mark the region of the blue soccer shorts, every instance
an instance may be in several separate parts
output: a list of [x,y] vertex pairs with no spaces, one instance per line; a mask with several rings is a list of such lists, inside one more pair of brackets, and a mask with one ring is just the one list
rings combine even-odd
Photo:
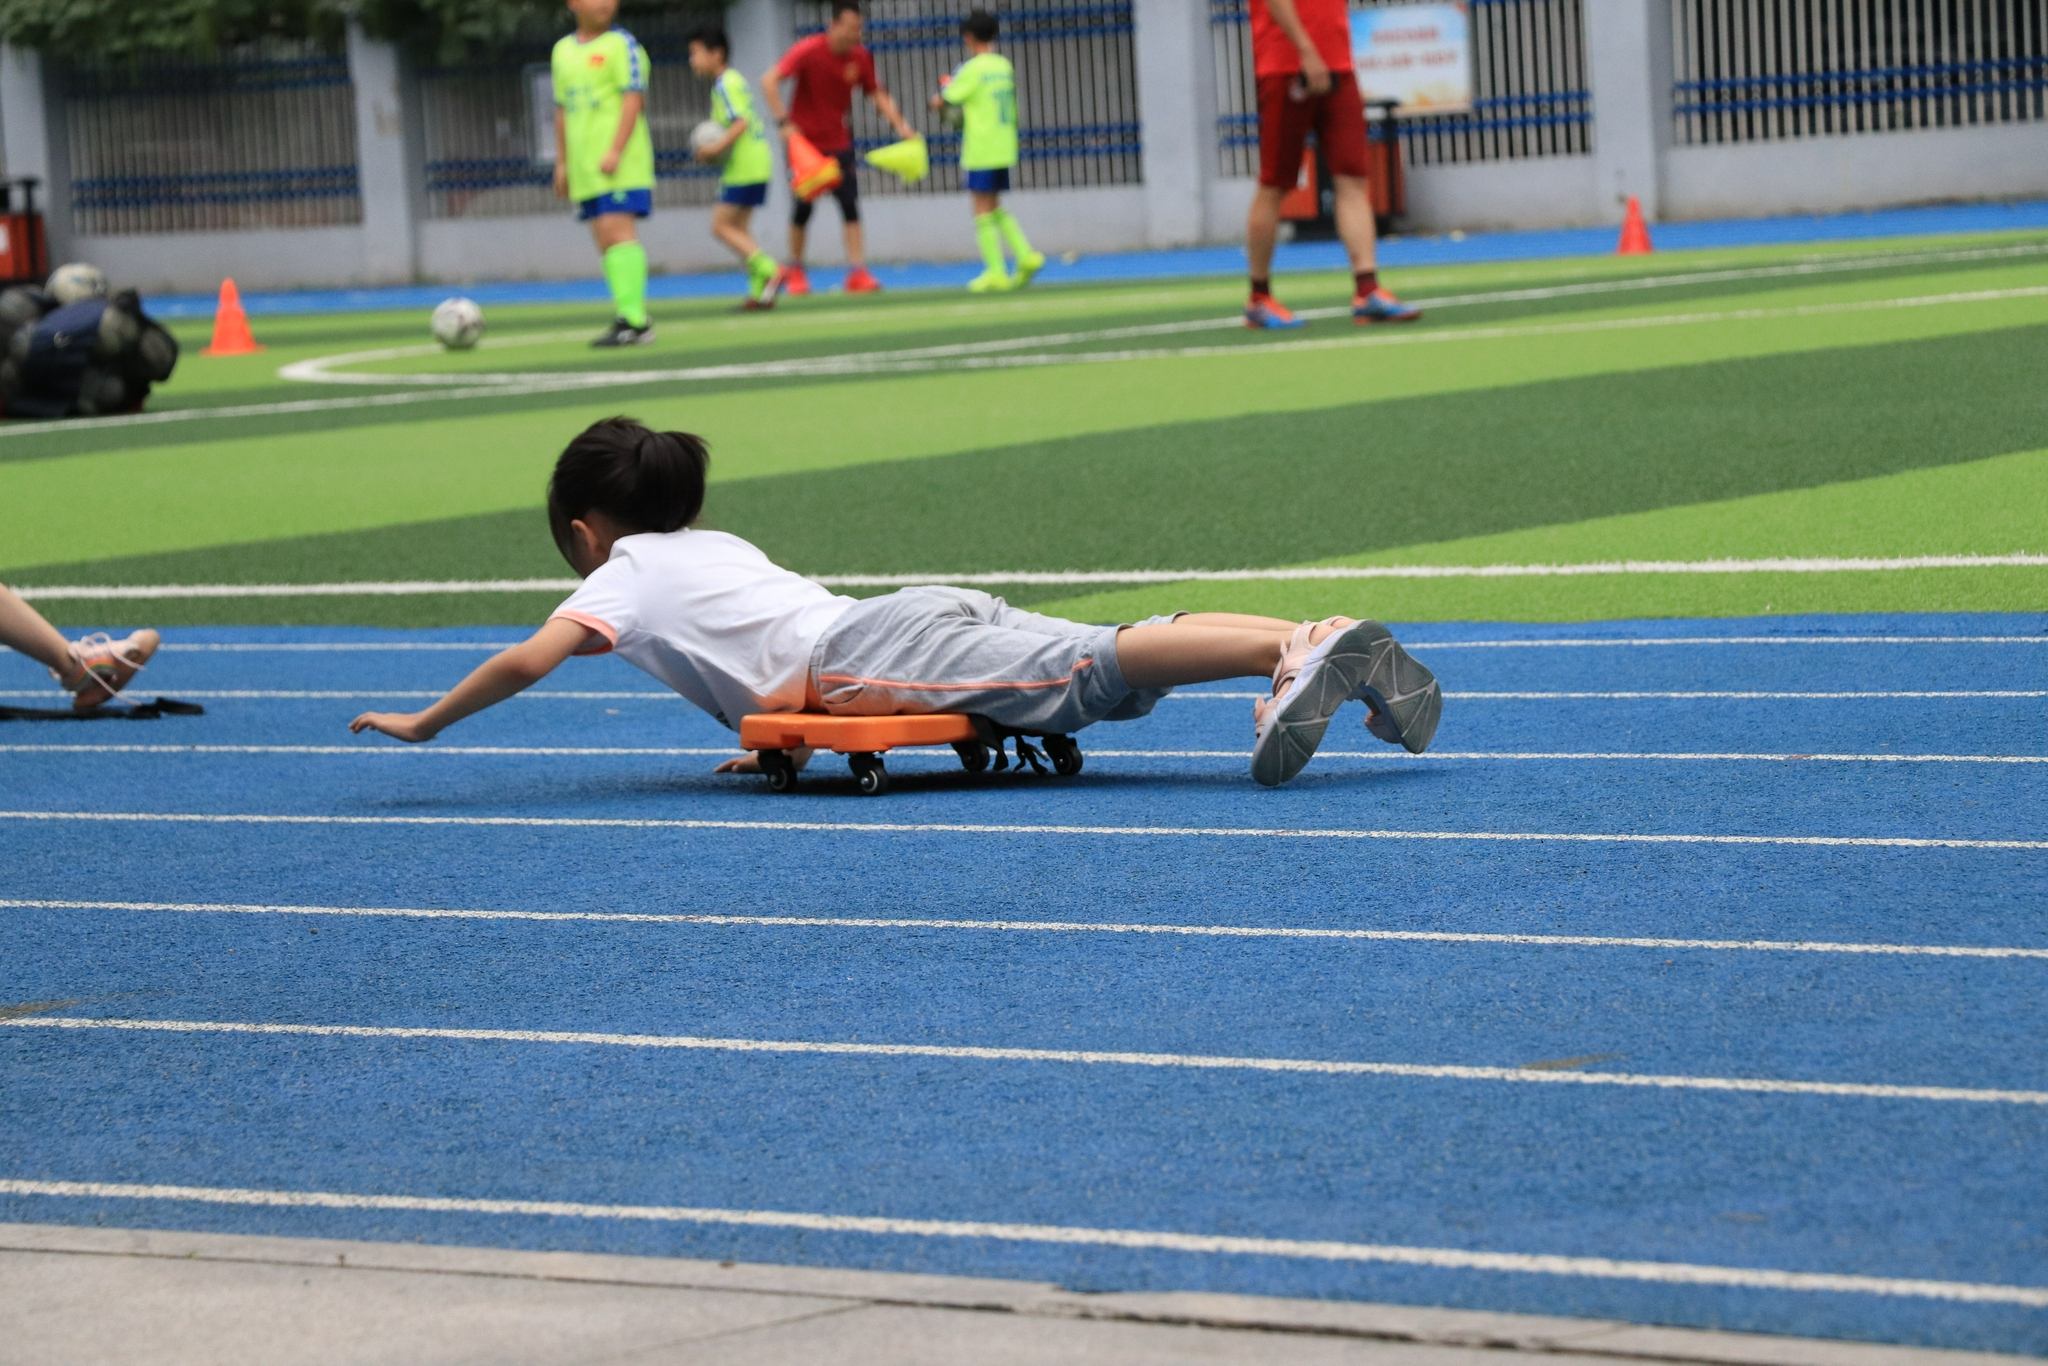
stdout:
[[998,193],[1010,191],[1010,171],[1007,167],[988,170],[971,170],[966,172],[966,188],[973,193]]
[[642,218],[650,216],[653,208],[651,188],[613,192],[581,201],[578,206],[579,221],[586,221],[608,214],[629,213]]
[[748,208],[761,206],[765,201],[768,189],[767,181],[749,184],[722,185],[718,202]]

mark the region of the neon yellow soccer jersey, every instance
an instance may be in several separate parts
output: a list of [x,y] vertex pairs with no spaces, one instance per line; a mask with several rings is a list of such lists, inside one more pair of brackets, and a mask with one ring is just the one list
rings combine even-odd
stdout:
[[735,122],[745,122],[746,130],[731,146],[720,182],[726,185],[750,185],[769,181],[773,173],[770,150],[762,134],[763,125],[754,108],[751,90],[745,78],[736,70],[729,67],[719,76],[712,93],[712,118],[723,127],[730,128]]
[[1019,154],[1013,65],[1002,55],[991,52],[974,56],[962,64],[942,90],[943,99],[961,108],[963,115],[961,166],[965,171],[1014,168]]
[[555,44],[551,61],[554,96],[564,125],[570,200],[580,202],[617,191],[650,190],[654,187],[654,154],[645,115],[637,123],[621,153],[616,173],[608,177],[599,169],[617,131],[624,96],[632,91],[645,95],[649,61],[644,49],[627,30],[615,27],[585,43],[572,33]]

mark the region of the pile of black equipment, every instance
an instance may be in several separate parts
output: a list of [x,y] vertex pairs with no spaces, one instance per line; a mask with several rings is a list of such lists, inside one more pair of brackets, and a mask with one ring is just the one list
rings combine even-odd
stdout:
[[0,415],[47,418],[106,415],[139,411],[153,384],[169,379],[178,358],[178,344],[169,332],[143,312],[139,294],[131,289],[61,305],[37,288],[19,287],[0,292]]

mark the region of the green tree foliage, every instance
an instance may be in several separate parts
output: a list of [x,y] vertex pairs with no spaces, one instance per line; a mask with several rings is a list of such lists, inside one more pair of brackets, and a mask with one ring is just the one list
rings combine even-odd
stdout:
[[[358,18],[369,35],[402,43],[421,58],[446,63],[545,44],[571,28],[571,19],[560,0],[0,0],[0,40],[47,52],[84,65],[111,65],[160,54],[206,59],[228,48],[268,38],[316,42],[331,48],[340,46],[348,18]],[[718,0],[622,0],[622,15],[715,9]]]

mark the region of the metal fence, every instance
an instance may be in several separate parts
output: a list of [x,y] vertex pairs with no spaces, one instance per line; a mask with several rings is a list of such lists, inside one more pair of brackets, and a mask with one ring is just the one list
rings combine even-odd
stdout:
[[[539,49],[499,63],[435,69],[421,73],[419,83],[428,217],[445,218],[519,215],[561,211],[552,191],[552,151],[548,142],[547,52]],[[689,131],[710,114],[710,84],[694,75],[687,63],[687,37],[702,17],[686,14],[637,17],[630,29],[648,53],[650,66],[646,115],[656,154],[655,204],[663,207],[705,205],[716,199],[719,170],[696,163],[688,148]]]
[[2039,0],[1673,0],[1676,139],[1683,144],[1716,143],[2035,120],[2048,116],[2048,8]]
[[[1583,154],[1590,150],[1590,98],[1585,64],[1581,0],[1468,0],[1474,58],[1474,102],[1470,112],[1401,118],[1398,127],[1409,165],[1467,162],[1531,156]],[[1224,177],[1248,177],[1257,174],[1258,116],[1247,0],[1210,0],[1211,33],[1219,111],[1217,132],[1218,172]],[[1353,9],[1401,0],[1369,0]]]
[[361,220],[352,86],[345,58],[295,46],[268,43],[208,64],[161,59],[112,70],[58,68],[71,170],[73,229],[84,234],[125,234],[353,224]]
[[[1035,7],[991,6],[1001,22],[1000,45],[1016,68],[1020,160],[1011,182],[1018,189],[1135,184],[1142,178],[1142,143],[1133,47],[1133,18],[1128,0]],[[959,135],[924,107],[944,77],[966,58],[958,27],[966,8],[955,0],[868,0],[864,5],[864,43],[874,55],[879,79],[899,103],[907,120],[927,134],[932,173],[914,187],[862,164],[859,174],[862,193],[944,194],[960,190]],[[852,120],[856,149],[864,153],[897,137],[867,101],[856,98]],[[822,31],[827,7],[807,0],[796,10],[799,36]]]

